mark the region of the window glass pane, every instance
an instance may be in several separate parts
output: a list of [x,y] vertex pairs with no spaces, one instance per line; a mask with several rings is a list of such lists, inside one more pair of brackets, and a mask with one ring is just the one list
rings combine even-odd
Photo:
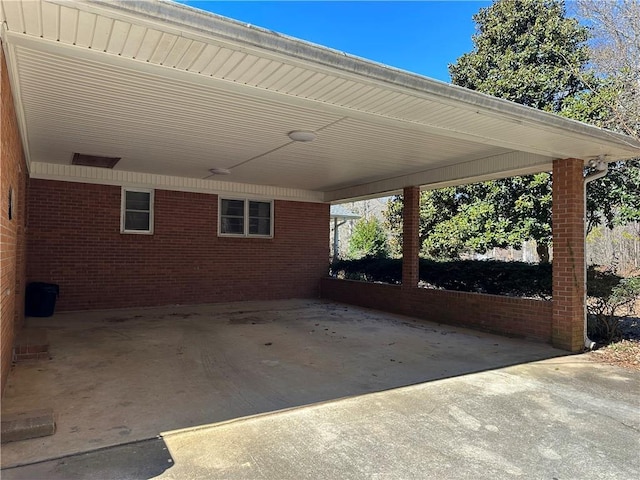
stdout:
[[223,199],[221,202],[221,216],[235,216],[244,217],[244,200],[231,200]]
[[244,234],[244,222],[243,218],[233,217],[221,217],[221,233],[226,234]]
[[127,211],[125,214],[125,230],[146,231],[150,231],[149,224],[149,220],[150,214],[147,212],[137,212]]
[[250,218],[249,223],[249,235],[270,235],[270,219],[268,218],[264,219],[260,218]]
[[251,201],[249,204],[249,213],[250,217],[270,218],[270,212],[271,202],[259,202]]
[[150,192],[144,192],[126,191],[126,210],[139,210],[150,211]]

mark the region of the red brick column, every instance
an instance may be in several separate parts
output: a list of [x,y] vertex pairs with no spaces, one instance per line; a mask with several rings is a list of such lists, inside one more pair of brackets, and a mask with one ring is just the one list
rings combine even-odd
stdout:
[[557,347],[574,352],[583,350],[584,318],[584,261],[585,257],[584,246],[584,202],[583,161],[578,159],[564,159],[553,161],[553,205],[552,210],[553,232],[553,299],[552,344]]
[[403,287],[413,288],[417,287],[419,276],[419,263],[418,259],[419,249],[419,209],[420,191],[419,187],[412,186],[404,188],[403,197],[404,201],[403,210],[403,254],[402,283]]

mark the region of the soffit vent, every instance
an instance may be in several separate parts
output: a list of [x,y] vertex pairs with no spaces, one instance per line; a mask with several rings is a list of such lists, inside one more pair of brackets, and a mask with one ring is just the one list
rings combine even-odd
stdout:
[[111,169],[117,164],[121,157],[110,157],[90,155],[78,153],[74,153],[72,161],[72,165],[77,165]]

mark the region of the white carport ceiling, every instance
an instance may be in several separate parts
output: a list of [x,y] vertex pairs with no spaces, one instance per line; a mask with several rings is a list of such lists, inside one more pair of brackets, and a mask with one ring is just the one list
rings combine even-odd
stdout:
[[[225,190],[262,192],[268,186],[278,195],[329,201],[374,195],[412,185],[440,185],[547,170],[554,158],[592,158],[605,154],[608,161],[640,155],[637,142],[596,128],[356,58],[176,4],[165,2],[2,1],[3,43],[7,55],[24,144],[33,177],[115,181],[135,172],[136,183],[191,184],[196,188],[216,190],[222,183],[205,179],[213,166],[232,170],[224,180]],[[123,158],[112,172],[69,166],[74,152]],[[315,130],[318,139],[311,143],[292,143],[286,135],[291,130]]]

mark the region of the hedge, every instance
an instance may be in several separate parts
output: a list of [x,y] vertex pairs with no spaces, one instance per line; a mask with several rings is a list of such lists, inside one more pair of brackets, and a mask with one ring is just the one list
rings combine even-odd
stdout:
[[[482,293],[500,295],[545,298],[551,298],[552,282],[552,264],[532,264],[521,262],[482,261],[470,260],[440,261],[420,259],[419,278],[424,286],[441,289]],[[331,265],[330,275],[340,278],[395,284],[401,283],[402,273],[402,259],[380,259],[365,257],[357,260],[340,260]]]

